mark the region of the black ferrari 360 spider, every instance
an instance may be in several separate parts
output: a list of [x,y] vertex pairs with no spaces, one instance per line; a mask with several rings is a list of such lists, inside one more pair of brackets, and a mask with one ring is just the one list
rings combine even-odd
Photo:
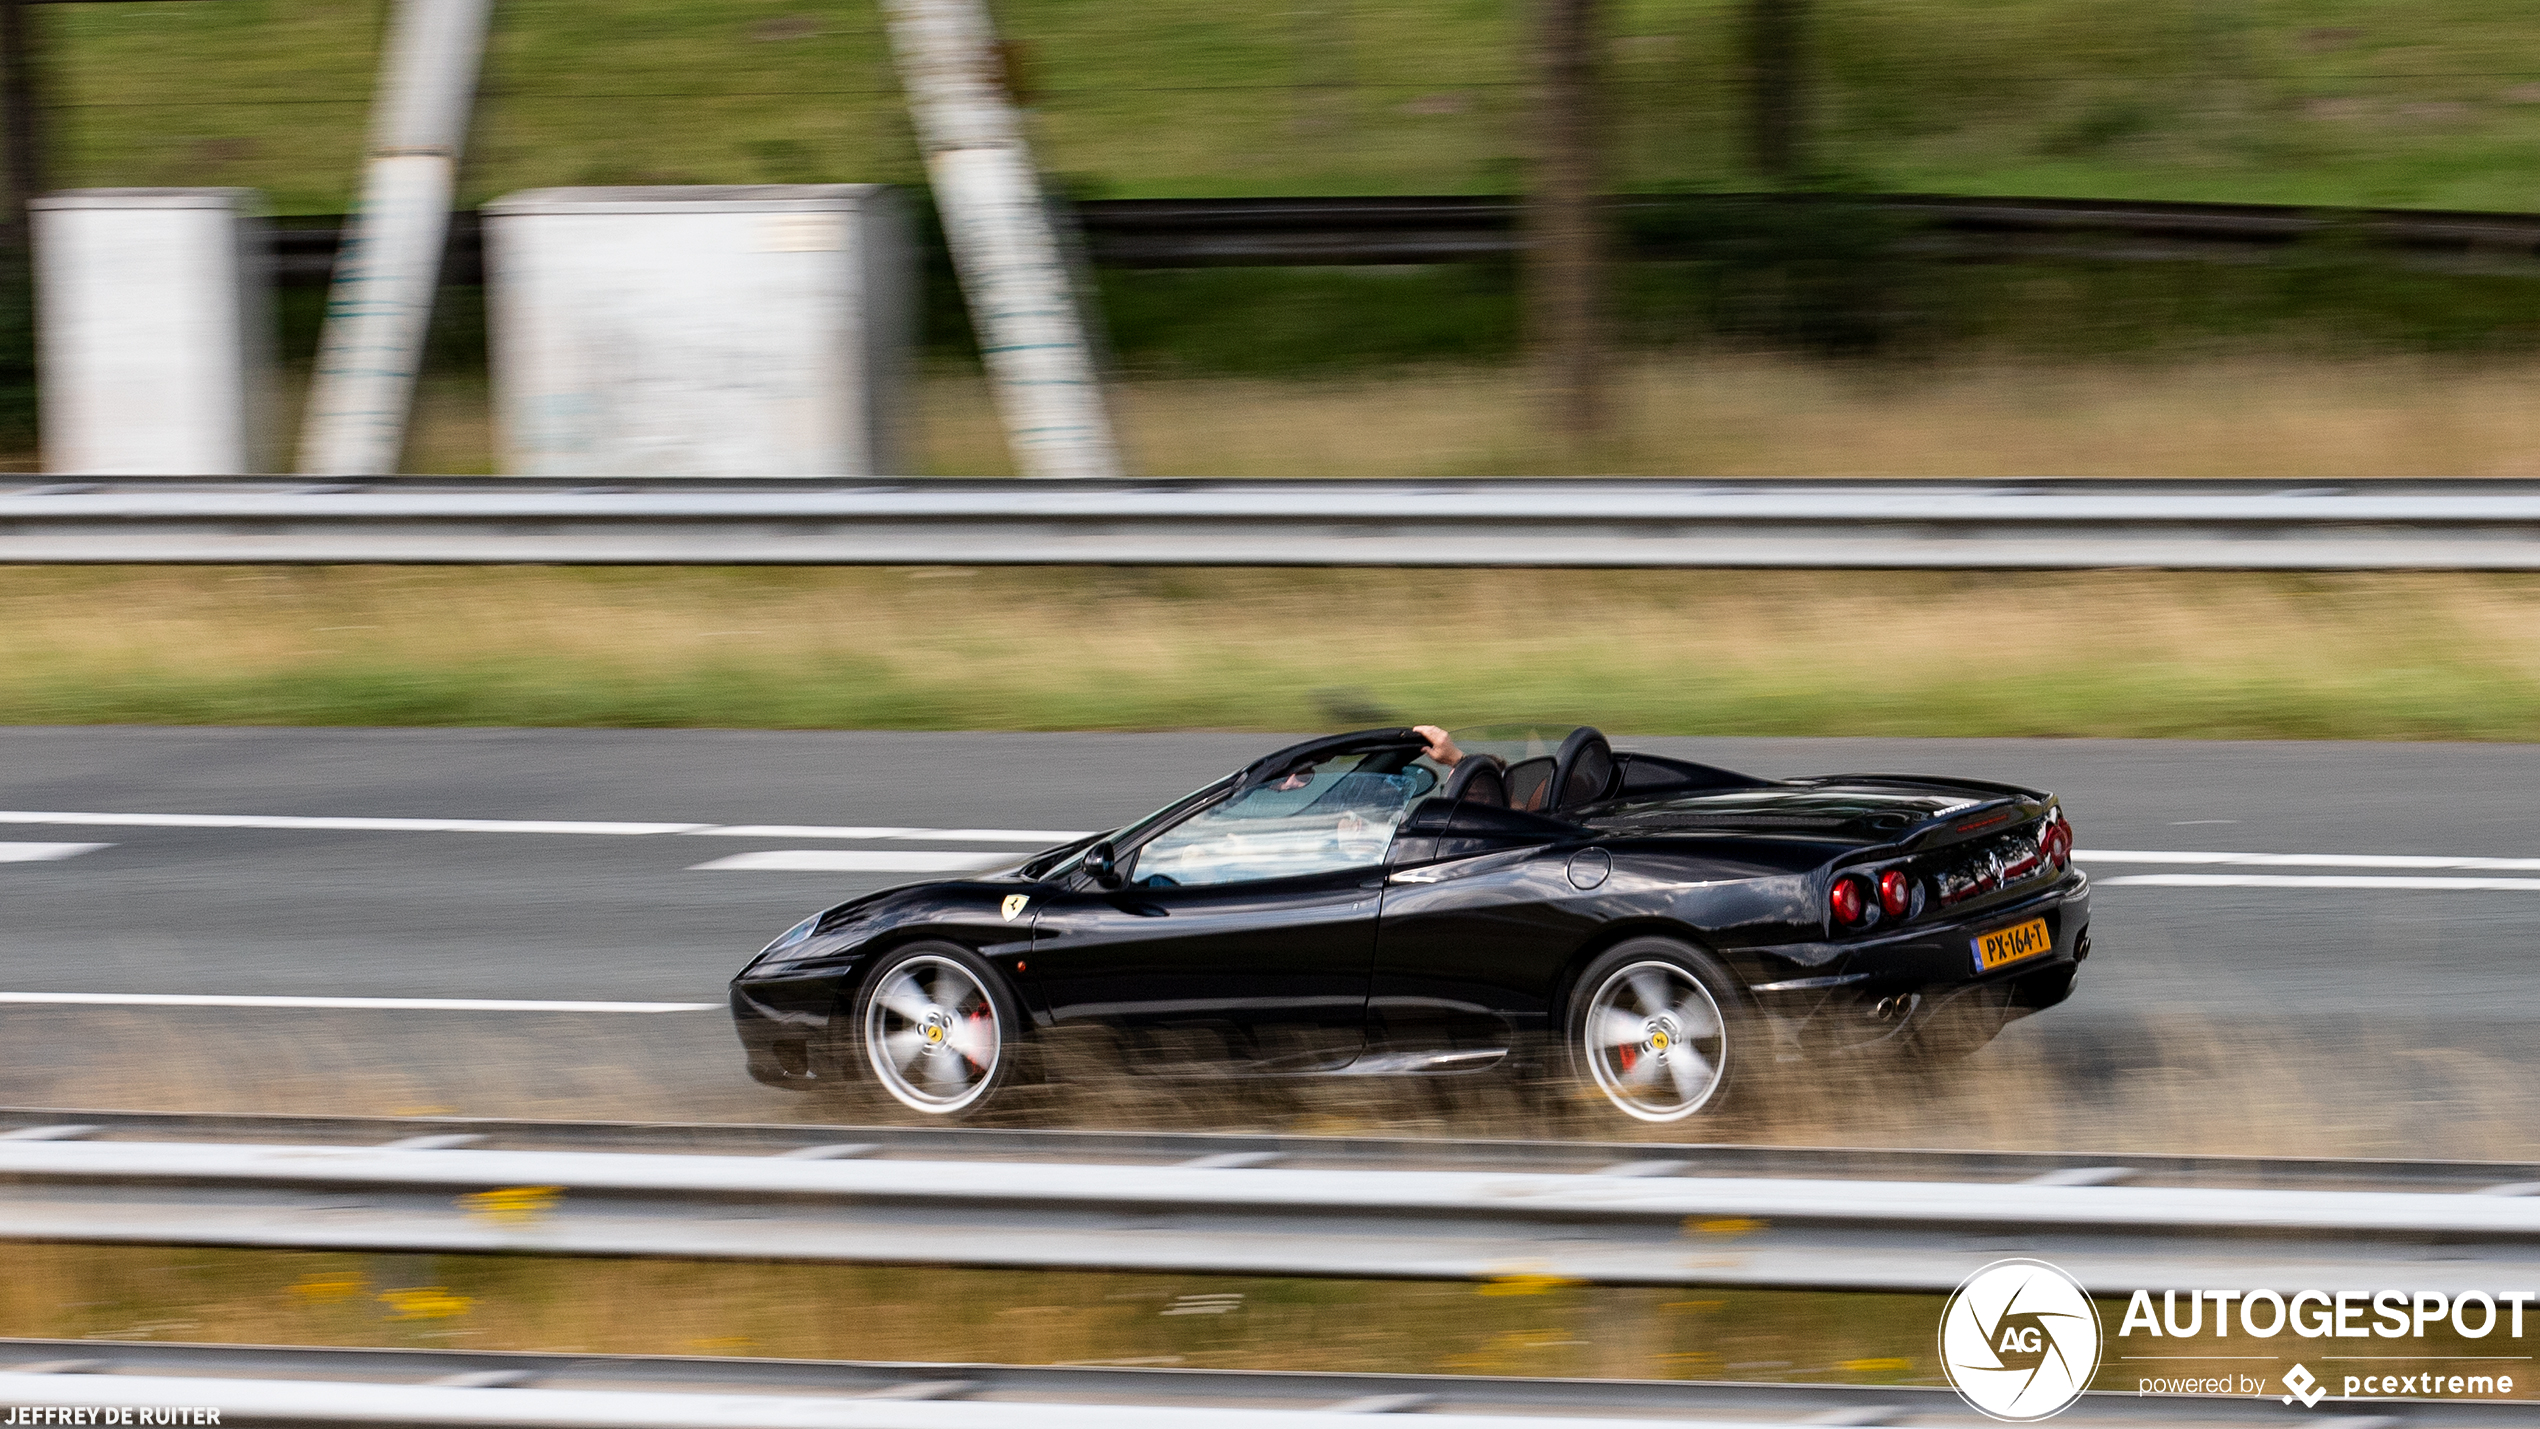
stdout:
[[779,1086],[866,1085],[919,1112],[949,1115],[980,1109],[1020,1073],[1037,1041],[1099,1028],[1138,1071],[1259,1075],[1445,1074],[1494,1069],[1575,1077],[1624,1117],[1670,1123],[1720,1108],[1779,1059],[1895,1051],[1944,1058],[1980,1048],[2006,1021],[2064,1001],[2089,950],[2087,877],[2072,866],[2072,830],[2053,794],[1964,779],[1871,774],[1777,780],[1612,748],[1597,730],[1460,731],[1439,755],[1419,731],[1393,728],[1321,738],[1275,752],[1129,826],[1052,849],[995,872],[873,893],[804,919],[761,952],[731,984],[731,1002],[751,1075]]

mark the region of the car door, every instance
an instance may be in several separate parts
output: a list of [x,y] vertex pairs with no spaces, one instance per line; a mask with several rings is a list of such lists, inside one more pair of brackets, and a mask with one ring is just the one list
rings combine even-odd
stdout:
[[1444,824],[1420,816],[1398,841],[1382,912],[1369,1004],[1370,1047],[1407,1066],[1486,1059],[1547,1027],[1549,974],[1593,926],[1581,917],[1579,892],[1565,875],[1569,849],[1582,831],[1519,811],[1463,805]]
[[1031,975],[1056,1026],[1118,1028],[1136,1065],[1162,1071],[1207,1064],[1279,1070],[1324,1070],[1347,1065],[1361,1050],[1387,851],[1408,788],[1397,776],[1360,773],[1357,756],[1346,756],[1233,792],[1119,854],[1121,886],[1106,888],[1083,879],[1044,901],[1035,926]]

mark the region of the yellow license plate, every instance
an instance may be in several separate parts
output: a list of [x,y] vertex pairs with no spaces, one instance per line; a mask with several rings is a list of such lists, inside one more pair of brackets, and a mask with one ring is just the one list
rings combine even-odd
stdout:
[[2052,944],[2047,922],[2042,918],[1980,936],[1972,942],[1978,972],[1988,972],[2015,962],[2050,952]]

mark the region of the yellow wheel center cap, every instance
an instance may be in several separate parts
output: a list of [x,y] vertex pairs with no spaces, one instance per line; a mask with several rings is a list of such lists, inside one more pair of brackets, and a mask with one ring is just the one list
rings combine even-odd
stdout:
[[1670,1041],[1668,1034],[1661,1030],[1652,1033],[1651,1044],[1652,1050],[1662,1052],[1668,1048]]
[[939,1043],[943,1040],[945,1033],[941,1026],[931,1024],[926,1027],[924,1035],[930,1043]]

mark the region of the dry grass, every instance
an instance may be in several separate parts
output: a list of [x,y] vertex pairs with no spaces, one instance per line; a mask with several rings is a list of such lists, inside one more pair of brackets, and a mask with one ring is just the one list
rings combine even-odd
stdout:
[[[2525,477],[2540,473],[2540,364],[2384,359],[2339,362],[2252,358],[2100,365],[1958,360],[1930,366],[1821,364],[1761,355],[1640,365],[1622,374],[1615,393],[1617,440],[1583,465],[1566,467],[1540,444],[1523,379],[1505,370],[1446,370],[1323,382],[1216,379],[1126,381],[1115,389],[1124,439],[1139,470],[1158,475],[1286,477],[1521,475],[1575,469],[1646,475],[1840,477]],[[920,467],[931,474],[1004,472],[1004,451],[977,381],[940,375],[924,390]]]
[[[2540,471],[2540,366],[2473,366],[2393,359],[2342,363],[2238,358],[2128,366],[1999,361],[1849,367],[1750,355],[1639,366],[1624,373],[1615,393],[1617,440],[1586,469],[1643,475],[1945,478],[2004,476],[2211,477],[2528,476]],[[1535,439],[1528,393],[1515,375],[1475,370],[1330,384],[1206,380],[1128,383],[1121,392],[1124,428],[1141,469],[1161,475],[1371,476],[1523,474],[1561,469]],[[986,454],[965,446],[949,464],[930,427],[929,470],[956,470]]]
[[[1664,476],[1937,477],[2034,476],[2336,478],[2403,476],[2529,477],[2540,471],[2540,360],[2210,358],[2099,364],[1957,357],[1934,363],[1829,364],[1769,355],[1731,355],[1644,363],[1621,372],[1615,385],[1616,440],[1588,458],[1566,462],[1542,444],[1522,376],[1501,368],[1394,371],[1336,379],[1136,378],[1112,387],[1120,435],[1137,471],[1163,476],[1360,477],[1519,475],[1575,471]],[[929,475],[1007,475],[1011,466],[982,380],[974,373],[941,369],[920,383],[912,409],[913,470]],[[436,373],[421,390],[406,469],[453,474],[494,470],[483,378]]]
[[[0,1336],[80,1340],[258,1343],[951,1363],[1096,1364],[1193,1368],[1887,1384],[1941,1384],[1933,1334],[1944,1300],[1939,1295],[1580,1285],[1520,1274],[1489,1282],[1304,1280],[1256,1277],[471,1255],[369,1254],[145,1246],[12,1245],[0,1292]],[[2192,1348],[2284,1363],[2286,1343],[2237,1335],[2199,1340]],[[2412,1346],[2421,1357],[2466,1358],[2488,1348],[2439,1324]],[[2145,1372],[2177,1372],[2108,1354],[2093,1387],[2131,1391]],[[2503,1354],[2480,1370],[2511,1370],[2528,1399],[2530,1379]],[[2102,1323],[2116,1325],[2126,1302],[2102,1298]]]
[[1309,728],[1393,709],[1584,713],[1612,730],[1648,733],[2010,735],[2530,739],[2540,730],[2540,580],[2514,575],[2234,575],[1943,573],[840,569],[648,570],[368,568],[0,569],[0,721],[958,728]]
[[0,1280],[0,1335],[76,1339],[207,1341],[910,1361],[1162,1365],[1183,1367],[1901,1383],[1936,1378],[1929,1347],[1937,1297],[1597,1287],[1544,1283],[1325,1281],[1248,1277],[440,1255],[368,1255],[153,1247],[9,1245],[10,1275]]
[[[2119,1044],[2077,1043],[2066,1013],[2052,1011],[2017,1025],[1969,1063],[1915,1070],[1886,1063],[1769,1063],[1736,1114],[1694,1126],[1643,1126],[1605,1113],[1587,1091],[1559,1086],[1520,1088],[1503,1079],[1194,1082],[1124,1076],[1097,1059],[1067,1058],[1055,1084],[1018,1086],[1001,1100],[995,1120],[1005,1125],[1427,1137],[1930,1147],[2045,1152],[2384,1157],[2540,1162],[2540,1090],[2506,1056],[2402,1035],[2364,1033],[2325,1038],[2298,1024],[2213,1024],[2185,1006],[2156,1010]],[[420,1026],[389,1013],[12,1008],[0,1020],[19,1056],[0,1072],[0,1105],[305,1114],[844,1124],[883,1120],[872,1099],[836,1100],[764,1089],[745,1079],[724,1017],[681,1013],[630,1038],[619,1020],[516,1016]]]
[[0,1069],[0,1106],[113,1108],[211,1114],[264,1112],[322,1116],[459,1116],[578,1120],[661,1120],[758,1123],[834,1119],[833,1110],[808,1099],[762,1088],[746,1077],[726,1014],[668,1013],[673,1023],[630,1032],[623,1019],[531,1014],[455,1016],[428,1023],[395,1012],[13,1006],[0,1011],[0,1026],[20,1053]]

